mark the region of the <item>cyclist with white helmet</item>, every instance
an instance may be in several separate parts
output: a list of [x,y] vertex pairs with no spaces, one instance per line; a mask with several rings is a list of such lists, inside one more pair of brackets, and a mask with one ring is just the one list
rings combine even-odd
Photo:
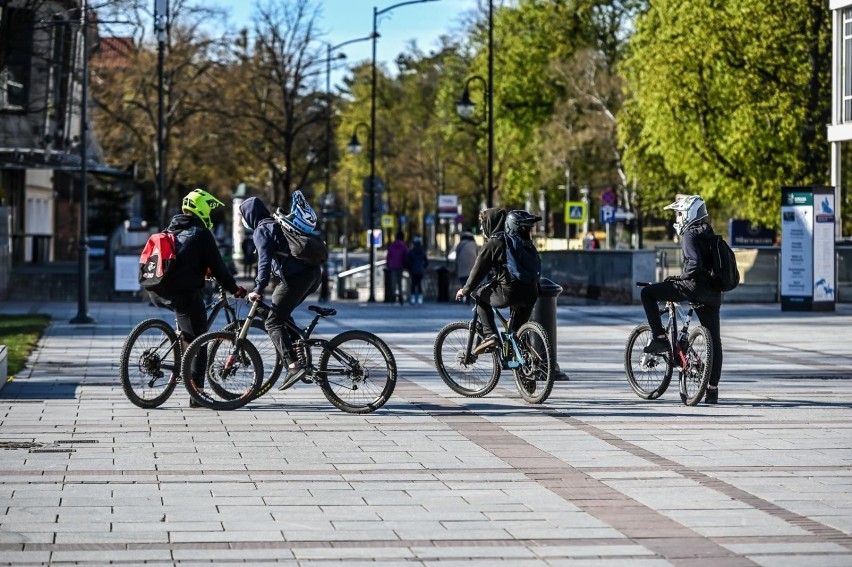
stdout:
[[708,220],[708,214],[704,200],[699,195],[684,195],[663,209],[676,211],[674,227],[680,239],[683,261],[682,273],[677,276],[670,276],[664,281],[644,287],[641,292],[641,299],[654,339],[643,349],[648,353],[667,352],[670,348],[661,319],[658,302],[665,301],[689,301],[701,303],[701,307],[696,310],[700,322],[712,335],[713,361],[705,403],[718,404],[718,386],[721,374],[722,360],[722,348],[720,336],[720,308],[722,301],[722,293],[713,289],[709,279],[709,267],[713,265],[710,253],[710,241],[715,234]]
[[[185,346],[207,330],[207,316],[203,295],[205,279],[209,271],[224,289],[238,297],[244,297],[247,291],[238,285],[224,261],[212,232],[211,211],[224,203],[203,189],[195,189],[186,195],[182,202],[182,213],[174,216],[166,230],[174,233],[178,251],[175,263],[171,270],[167,288],[148,293],[154,305],[171,310],[175,313],[178,328]],[[195,358],[191,377],[199,389],[203,389],[206,360],[206,351]],[[190,400],[190,406],[197,407],[196,401]]]
[[[283,230],[290,230],[305,234],[312,233],[317,221],[317,216],[301,192],[297,190],[292,197],[291,211],[283,219],[283,225],[275,221],[264,203],[257,197],[249,197],[239,206],[244,226],[253,232],[253,239],[257,252],[257,273],[254,290],[248,296],[253,301],[261,299],[273,275],[279,279],[272,292],[272,306],[265,322],[266,329],[272,341],[288,368],[288,378],[298,379],[306,374],[306,369],[299,366],[291,338],[285,328],[285,322],[292,319],[292,313],[308,296],[316,291],[321,281],[321,266],[310,266],[291,255],[289,246]],[[284,384],[292,383],[292,379],[287,379]]]
[[[517,236],[524,241],[530,241],[532,226],[542,218],[521,210],[515,210],[508,212],[501,208],[490,208],[480,212],[479,218],[482,233],[487,239],[479,252],[466,282],[457,292],[455,297],[456,301],[460,301],[470,294],[476,302],[479,318],[483,325],[484,339],[473,352],[478,355],[487,351],[497,345],[497,328],[491,305],[498,308],[511,307],[512,330],[516,331],[529,320],[539,295],[538,273],[532,283],[522,283],[512,277],[507,266],[508,256],[506,240],[504,232]],[[490,275],[491,279],[483,287],[479,286]]]

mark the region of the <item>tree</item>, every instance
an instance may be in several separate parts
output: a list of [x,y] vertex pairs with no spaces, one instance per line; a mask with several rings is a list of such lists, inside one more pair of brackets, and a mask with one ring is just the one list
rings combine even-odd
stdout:
[[[713,208],[774,227],[778,226],[779,187],[792,184],[826,184],[828,146],[821,133],[829,119],[830,91],[830,25],[827,6],[820,0],[807,0],[785,5],[783,11],[768,3],[701,0],[690,2],[659,0],[638,18],[624,69],[632,99],[621,131],[622,141],[633,149],[627,174],[636,179],[654,202],[671,201],[677,192],[700,193]],[[653,185],[650,181],[683,178],[685,185]],[[656,173],[650,180],[642,177],[650,172]]]

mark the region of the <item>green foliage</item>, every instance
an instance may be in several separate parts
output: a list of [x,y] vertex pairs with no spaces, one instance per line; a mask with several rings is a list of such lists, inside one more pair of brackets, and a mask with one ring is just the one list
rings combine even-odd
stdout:
[[[805,183],[825,184],[827,144],[823,138],[808,134],[818,125],[827,122],[829,79],[825,72],[829,18],[820,18],[825,6],[812,0],[787,4],[782,11],[770,3],[709,0],[659,0],[637,20],[629,57],[622,68],[633,100],[622,114],[621,138],[632,154],[625,162],[631,176],[639,180],[647,203],[670,202],[676,192],[700,193],[711,206],[771,226],[777,226],[779,190],[782,185]],[[827,94],[812,100],[814,91]]]
[[[0,344],[7,345],[7,372],[9,376],[14,376],[24,368],[27,359],[50,321],[50,317],[46,315],[0,315]],[[7,376],[0,376],[0,380],[6,380]]]

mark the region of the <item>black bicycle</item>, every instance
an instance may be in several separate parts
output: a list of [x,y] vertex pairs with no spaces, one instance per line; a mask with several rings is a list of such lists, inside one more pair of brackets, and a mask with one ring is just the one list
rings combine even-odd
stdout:
[[[645,353],[644,349],[654,338],[648,323],[637,326],[629,335],[625,349],[624,360],[628,381],[635,393],[643,399],[657,399],[668,389],[675,366],[679,371],[679,391],[682,402],[693,407],[702,399],[706,391],[712,366],[713,349],[711,333],[703,326],[696,326],[690,330],[693,314],[700,304],[691,302],[687,311],[679,302],[666,301],[659,311],[666,320],[666,334],[670,343],[670,349],[664,353]],[[645,286],[649,283],[637,282],[637,286]]]
[[[370,413],[382,407],[392,395],[397,379],[397,366],[390,348],[377,335],[361,330],[344,331],[329,340],[311,337],[320,319],[335,316],[337,310],[313,305],[307,308],[316,315],[305,329],[300,329],[291,321],[286,322],[286,329],[295,339],[293,343],[299,364],[308,371],[301,379],[318,384],[326,398],[336,407],[348,413]],[[236,409],[255,399],[262,382],[262,359],[247,332],[253,322],[271,308],[264,301],[252,302],[247,318],[238,331],[226,330],[210,332],[200,336],[189,345],[182,361],[184,373],[189,371],[196,356],[206,348],[207,356],[207,369],[205,380],[209,386],[199,391],[191,379],[184,382],[191,396],[200,404],[213,409]],[[287,388],[301,378],[294,376],[283,386]],[[313,350],[319,350],[318,362],[314,364]]]
[[468,397],[482,397],[491,392],[498,382],[502,370],[512,370],[518,391],[524,400],[530,403],[543,403],[551,393],[554,383],[554,364],[546,330],[541,324],[530,320],[515,332],[511,330],[511,314],[507,320],[496,307],[491,308],[504,329],[498,334],[498,347],[477,356],[473,351],[484,339],[483,327],[474,304],[472,320],[452,322],[440,330],[434,343],[434,362],[443,381],[455,392]]
[[[133,328],[124,343],[119,364],[120,381],[125,395],[136,406],[146,409],[157,408],[168,399],[181,379],[181,360],[184,347],[174,326],[161,319],[153,318],[142,321]],[[208,310],[207,329],[236,329],[240,325],[235,298],[229,296],[218,284],[207,305]],[[262,321],[252,320],[249,336],[262,357],[267,360],[274,360],[265,376],[257,395],[265,393],[274,385],[281,373],[283,364],[266,332]]]

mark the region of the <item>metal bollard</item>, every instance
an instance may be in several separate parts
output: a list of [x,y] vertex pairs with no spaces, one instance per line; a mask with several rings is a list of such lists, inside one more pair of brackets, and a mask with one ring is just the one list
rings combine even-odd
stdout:
[[545,278],[541,278],[539,283],[540,291],[539,297],[534,307],[532,319],[543,326],[548,335],[552,355],[554,362],[555,379],[564,381],[569,379],[568,375],[560,370],[556,357],[557,353],[556,327],[557,311],[557,299],[563,290],[561,286],[549,279]]
[[393,287],[392,283],[391,272],[388,268],[383,268],[384,276],[384,303],[395,303],[395,296]]
[[441,266],[435,270],[437,277],[437,302],[450,302],[450,291],[449,272],[448,268]]

